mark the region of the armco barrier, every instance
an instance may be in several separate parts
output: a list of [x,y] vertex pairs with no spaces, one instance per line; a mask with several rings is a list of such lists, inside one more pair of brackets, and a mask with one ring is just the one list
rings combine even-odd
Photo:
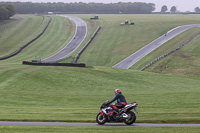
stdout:
[[86,65],[82,63],[78,64],[68,63],[41,63],[43,62],[38,63],[25,61],[22,61],[22,64],[27,65],[32,65],[45,66],[65,66],[78,67],[85,67]]
[[46,24],[43,30],[42,29],[42,33],[41,31],[37,36],[27,43],[21,47],[16,51],[6,56],[2,57],[0,57],[0,60],[4,60],[14,56],[21,52],[22,50],[37,39],[42,35],[47,28],[52,19],[49,15],[48,18],[49,16],[49,20]]
[[199,35],[200,35],[200,32],[198,33],[194,36],[181,45],[175,49],[171,51],[170,52],[163,55],[154,60],[142,68],[140,71],[143,71],[148,67],[155,63],[161,59],[162,59],[176,51],[180,49],[184,46],[191,41],[196,37]]
[[97,34],[98,32],[101,28],[100,25],[90,39],[85,45],[78,53],[75,58],[73,63],[76,64],[80,56],[88,46],[92,41]]

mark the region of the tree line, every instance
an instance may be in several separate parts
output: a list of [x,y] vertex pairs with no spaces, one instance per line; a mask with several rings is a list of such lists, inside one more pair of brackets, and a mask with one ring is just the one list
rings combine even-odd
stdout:
[[[161,12],[161,13],[165,13],[168,9],[166,5],[164,5],[163,7],[162,5]],[[172,6],[170,10],[171,13],[176,13],[177,11],[177,10],[176,6]],[[200,13],[200,8],[199,7],[195,7],[197,8],[194,8],[195,13]]]
[[[168,9],[166,5],[164,5],[163,7],[162,5],[161,12],[161,13],[165,13]],[[176,6],[172,6],[170,10],[171,13],[176,13],[177,9]]]
[[197,13],[200,13],[200,8],[198,7],[197,7],[193,10]]
[[11,4],[3,3],[5,4],[0,4],[0,20],[7,20],[12,16],[15,14],[15,7]]
[[12,5],[14,5],[17,13],[24,14],[32,14],[36,12],[38,13],[53,12],[57,13],[80,14],[94,14],[92,13],[101,14],[116,14],[120,13],[127,14],[148,14],[152,13],[155,9],[155,4],[151,3],[147,3],[137,2],[131,3],[133,2],[123,3],[124,2],[106,4],[102,3],[81,3],[83,2],[75,3],[64,3],[60,2],[56,3],[42,3],[22,2],[12,2]]

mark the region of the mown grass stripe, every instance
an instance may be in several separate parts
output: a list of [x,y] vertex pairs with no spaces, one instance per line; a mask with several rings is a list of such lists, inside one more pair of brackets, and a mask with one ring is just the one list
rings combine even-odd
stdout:
[[27,43],[21,47],[16,51],[6,56],[2,57],[0,57],[0,60],[4,60],[14,56],[18,54],[26,47],[37,39],[44,33],[48,26],[51,21],[51,17],[49,17],[49,20],[42,31],[34,38]]

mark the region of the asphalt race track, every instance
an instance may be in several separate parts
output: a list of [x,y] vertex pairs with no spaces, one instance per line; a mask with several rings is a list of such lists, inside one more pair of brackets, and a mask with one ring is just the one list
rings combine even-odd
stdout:
[[147,45],[134,53],[128,57],[117,64],[112,67],[118,68],[121,68],[128,69],[137,62],[145,56],[160,46],[176,36],[181,33],[189,29],[196,27],[200,27],[200,24],[196,24],[192,25],[186,25],[177,27],[169,31],[165,34],[152,42]]
[[69,19],[74,21],[76,25],[76,32],[74,36],[70,42],[61,50],[57,53],[47,58],[42,60],[42,62],[53,62],[67,56],[68,55],[78,48],[78,46],[82,43],[85,38],[87,34],[87,24],[81,19],[80,18],[66,15],[60,15],[68,18],[69,18]]
[[142,124],[136,123],[135,123],[131,125],[127,125],[123,123],[107,123],[103,125],[100,125],[96,123],[72,123],[56,122],[12,122],[0,121],[0,126],[134,126],[151,127],[199,127],[200,125],[200,124],[148,124],[140,123]]

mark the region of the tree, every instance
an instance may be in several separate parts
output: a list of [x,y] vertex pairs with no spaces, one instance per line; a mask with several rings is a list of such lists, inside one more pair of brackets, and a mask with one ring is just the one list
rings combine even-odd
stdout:
[[1,6],[0,7],[0,20],[5,20],[9,18],[8,15],[9,17],[9,12],[5,7]]
[[168,10],[168,9],[166,5],[164,5],[163,7],[162,5],[161,12],[164,13]]
[[8,11],[9,13],[9,17],[13,16],[15,13],[15,7],[14,6],[10,4],[6,4],[5,7]]
[[[22,2],[12,2],[12,3],[15,7],[17,13],[24,14],[31,14],[35,13],[36,10],[38,14],[39,13],[52,12],[61,13],[70,13],[68,14],[75,13],[82,13],[89,14],[93,13],[110,14],[117,14],[120,12],[124,13],[125,14],[148,14],[153,13],[151,12],[155,10],[155,4],[151,3],[133,2],[135,3],[130,2],[126,3],[123,2],[106,4],[104,3],[93,3],[95,2],[89,3],[85,3],[81,2],[77,3],[78,2],[72,3],[60,3],[62,2],[54,3],[42,3]],[[6,2],[0,2],[1,5],[1,3],[6,4]]]
[[175,6],[172,6],[170,11],[172,12],[170,13],[176,13],[177,10]]
[[193,10],[197,13],[200,13],[200,8],[198,7],[197,7]]
[[7,20],[8,19],[15,14],[15,9],[13,5],[9,4],[1,4],[0,7],[0,20]]

